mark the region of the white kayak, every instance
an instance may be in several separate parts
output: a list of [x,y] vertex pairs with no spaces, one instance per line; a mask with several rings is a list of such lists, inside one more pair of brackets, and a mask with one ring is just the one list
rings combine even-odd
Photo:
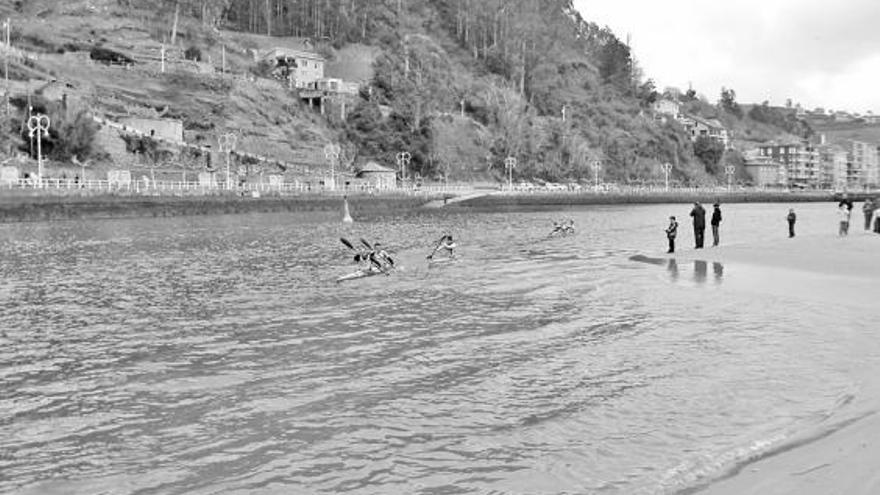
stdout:
[[458,261],[458,256],[450,256],[452,257],[430,258],[429,261],[429,266],[436,266],[448,264]]
[[357,271],[338,277],[335,281],[338,283],[346,281],[375,276],[375,275],[388,274],[380,270],[372,269],[359,269]]

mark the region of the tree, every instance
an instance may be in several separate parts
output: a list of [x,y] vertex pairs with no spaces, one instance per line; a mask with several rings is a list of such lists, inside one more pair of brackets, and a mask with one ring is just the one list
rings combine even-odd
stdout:
[[721,95],[720,104],[723,110],[741,119],[744,113],[736,101],[736,92],[732,89],[722,88]]
[[698,136],[694,143],[694,154],[705,167],[706,171],[714,175],[718,175],[721,171],[718,167],[720,163],[725,151],[723,143],[713,138],[706,136]]

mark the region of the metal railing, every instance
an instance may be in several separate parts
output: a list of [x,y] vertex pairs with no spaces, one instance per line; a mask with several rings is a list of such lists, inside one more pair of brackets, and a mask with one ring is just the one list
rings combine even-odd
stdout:
[[40,181],[34,178],[19,178],[21,179],[0,181],[0,193],[18,192],[30,195],[56,196],[61,195],[98,195],[102,194],[125,195],[167,195],[171,196],[194,195],[249,195],[253,196],[272,195],[341,195],[352,194],[385,195],[425,195],[458,194],[470,192],[474,188],[464,185],[425,184],[407,187],[385,188],[367,184],[357,184],[341,185],[334,187],[306,182],[287,182],[283,183],[257,182],[231,183],[227,188],[226,182],[166,181],[154,181],[147,179],[124,181],[45,178]]

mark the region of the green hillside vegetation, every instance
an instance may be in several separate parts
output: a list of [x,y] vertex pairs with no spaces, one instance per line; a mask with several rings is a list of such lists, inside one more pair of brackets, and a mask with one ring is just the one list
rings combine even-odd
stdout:
[[[38,55],[37,59],[10,59],[10,77],[15,81],[59,79],[70,84],[77,116],[86,111],[115,118],[128,115],[177,118],[183,120],[188,142],[214,144],[218,134],[235,131],[242,135],[238,149],[311,168],[323,166],[322,146],[330,142],[342,142],[347,162],[375,160],[392,167],[398,151],[412,152],[412,171],[430,179],[469,180],[504,180],[504,158],[517,157],[516,179],[575,180],[592,177],[591,163],[601,161],[603,179],[625,182],[657,181],[663,177],[659,164],[674,163],[674,180],[709,184],[723,177],[723,168],[709,149],[697,149],[678,123],[656,121],[649,106],[659,96],[651,81],[642,75],[628,46],[607,29],[583,18],[568,0],[104,0],[75,1],[33,0],[26,2],[0,1],[0,10],[13,17],[12,45]],[[327,75],[367,82],[360,99],[343,122],[324,119],[280,84],[255,84],[251,78],[263,75],[253,58],[254,51],[275,47],[290,36],[309,37],[328,60]],[[695,98],[687,103],[692,113],[721,120],[742,143],[762,142],[804,130],[786,120],[748,110],[739,114]],[[90,130],[58,136],[53,158],[63,160],[105,157],[90,141]],[[27,104],[19,83],[14,108],[4,127],[7,147],[26,147],[19,133]],[[83,62],[95,47],[116,51],[135,60],[130,68]],[[156,62],[164,42],[170,59],[194,58],[191,68],[158,72]],[[228,75],[217,74],[222,56]],[[46,108],[57,115],[61,108]]]
[[836,143],[840,143],[851,140],[880,144],[880,125],[867,125],[863,123],[849,123],[847,124],[841,124],[821,126],[815,126],[815,132],[819,134],[824,134],[829,142]]

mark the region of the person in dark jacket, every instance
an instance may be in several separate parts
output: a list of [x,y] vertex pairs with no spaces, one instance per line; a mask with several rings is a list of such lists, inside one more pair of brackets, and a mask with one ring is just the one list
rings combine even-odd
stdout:
[[720,224],[722,220],[722,216],[719,203],[715,203],[713,206],[714,210],[710,222],[712,230],[713,238],[713,247],[719,245],[720,239],[720,234],[719,232]]
[[789,238],[795,237],[795,225],[797,216],[793,208],[788,211],[789,212],[786,218],[788,223],[789,233]]
[[699,202],[695,202],[692,210],[689,215],[693,218],[693,223],[695,242],[695,249],[701,249],[704,247],[705,219],[706,214],[705,210]]
[[878,208],[876,202],[871,198],[866,198],[863,206],[864,222],[864,231],[871,231],[871,223],[874,213]]
[[668,242],[668,249],[667,253],[674,253],[675,249],[675,240],[677,233],[678,224],[674,216],[670,216],[670,221],[669,225],[665,231],[667,236]]

